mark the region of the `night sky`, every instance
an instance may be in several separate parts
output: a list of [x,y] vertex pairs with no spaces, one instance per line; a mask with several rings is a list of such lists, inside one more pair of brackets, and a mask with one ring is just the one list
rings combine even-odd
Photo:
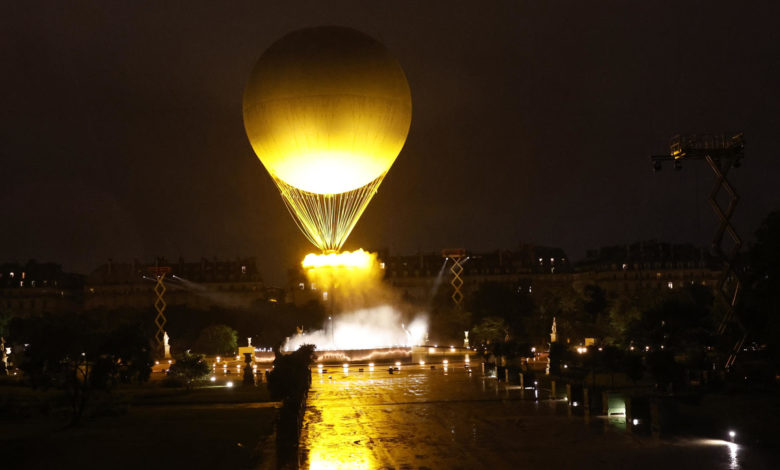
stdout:
[[354,27],[380,40],[397,56],[409,79],[413,102],[412,126],[406,146],[344,248],[385,248],[403,254],[460,246],[473,250],[511,249],[524,242],[563,247],[575,261],[589,248],[652,239],[708,245],[716,222],[706,199],[713,180],[703,161],[654,174],[648,156],[667,152],[669,138],[677,132],[745,131],[747,157],[733,179],[743,198],[737,212],[737,228],[749,239],[766,213],[780,207],[780,97],[780,5],[776,2],[649,2],[574,1],[436,2],[401,2],[133,2],[4,2],[0,11],[0,261],[57,261],[68,270],[87,273],[109,258],[119,261],[213,257],[257,256],[259,269],[270,283],[283,284],[286,270],[313,249],[291,220],[272,181],[250,147],[242,125],[241,95],[255,61],[270,44],[293,29],[330,24]]

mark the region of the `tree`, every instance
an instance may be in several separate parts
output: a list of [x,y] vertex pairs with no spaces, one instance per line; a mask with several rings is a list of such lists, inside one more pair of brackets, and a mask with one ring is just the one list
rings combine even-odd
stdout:
[[141,382],[148,380],[151,370],[151,351],[148,340],[139,326],[130,324],[105,325],[100,317],[81,314],[64,314],[22,318],[15,318],[9,327],[13,343],[27,345],[20,360],[20,367],[33,387],[57,387],[66,391],[71,405],[71,425],[79,422],[94,391],[110,389],[118,383]]
[[770,360],[774,363],[775,370],[780,369],[780,211],[774,211],[764,219],[755,234],[756,241],[749,251],[748,258],[750,262],[745,303],[746,323],[753,340],[760,344],[766,345]]
[[693,285],[682,289],[671,291],[666,291],[658,298],[657,302],[642,313],[640,318],[634,321],[628,329],[628,337],[624,340],[627,344],[632,341],[641,348],[649,346],[653,349],[663,349],[679,355],[697,356],[715,341],[715,321],[712,309],[713,297],[709,289],[702,286]]
[[526,288],[522,286],[512,286],[496,282],[486,282],[481,284],[473,294],[468,297],[467,310],[471,312],[472,320],[480,324],[488,318],[495,318],[502,319],[509,335],[516,338],[530,339],[526,330],[528,319],[533,317],[535,308],[533,300],[528,294]]
[[605,315],[602,315],[600,330],[604,336],[603,337],[604,343],[619,345],[626,347],[630,346],[629,329],[633,322],[640,319],[643,311],[646,307],[648,294],[638,293],[618,295],[610,304]]
[[509,334],[509,330],[505,321],[499,317],[488,317],[483,319],[480,323],[473,328],[473,335],[477,344],[484,344],[504,341]]
[[195,350],[208,355],[232,355],[237,349],[237,332],[227,325],[219,324],[209,326],[203,329],[193,347]]
[[597,317],[603,313],[607,309],[608,305],[605,292],[600,286],[589,284],[583,288],[583,309],[588,315],[590,321],[595,323]]
[[208,364],[204,359],[203,355],[197,354],[192,354],[186,352],[177,357],[175,362],[170,366],[168,374],[170,376],[182,379],[185,383],[187,389],[191,389],[193,384],[205,378],[211,370]]

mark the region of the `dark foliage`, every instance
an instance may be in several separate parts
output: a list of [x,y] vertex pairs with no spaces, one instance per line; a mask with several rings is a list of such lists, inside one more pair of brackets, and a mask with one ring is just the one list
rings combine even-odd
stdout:
[[776,371],[780,370],[780,211],[776,211],[769,214],[756,232],[756,242],[751,248],[748,256],[751,270],[748,272],[747,287],[744,298],[745,314],[745,322],[751,334],[751,340],[766,347],[767,356]]
[[214,355],[229,356],[234,354],[238,347],[238,338],[236,330],[224,324],[215,324],[204,328],[195,342],[192,348],[195,351],[209,355]]
[[201,354],[192,354],[186,352],[176,357],[175,363],[170,366],[168,374],[175,379],[182,381],[189,390],[195,383],[203,379],[208,375],[211,369]]
[[248,337],[252,337],[252,343],[259,346],[268,346],[277,344],[296,332],[296,326],[303,325],[305,329],[319,329],[327,317],[323,305],[314,301],[301,306],[281,302],[259,301],[245,308],[212,308],[208,310],[193,309],[180,306],[171,306],[166,313],[168,320],[168,333],[171,338],[171,345],[173,353],[182,353],[188,349],[201,352],[198,342],[202,332],[212,325],[226,325],[235,330],[240,344]]
[[713,297],[708,289],[697,285],[693,285],[664,295],[653,307],[642,313],[641,317],[630,325],[628,332],[629,337],[640,349],[649,346],[654,350],[659,349],[663,346],[663,350],[689,358],[701,360],[702,354],[708,346],[712,346],[716,340],[715,321],[712,309]]
[[109,390],[120,383],[142,382],[148,380],[151,370],[151,349],[148,339],[152,335],[137,324],[126,324],[108,325],[100,316],[79,314],[63,314],[14,319],[10,326],[11,339],[15,344],[27,344],[18,364],[33,387],[57,387],[67,391],[71,404],[73,425],[79,421],[93,391],[98,390]]

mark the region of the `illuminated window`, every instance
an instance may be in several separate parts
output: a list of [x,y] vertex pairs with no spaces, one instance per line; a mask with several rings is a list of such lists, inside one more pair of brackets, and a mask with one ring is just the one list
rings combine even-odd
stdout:
[[247,268],[246,270],[246,266],[243,266],[242,264],[241,269],[242,274],[246,274]]

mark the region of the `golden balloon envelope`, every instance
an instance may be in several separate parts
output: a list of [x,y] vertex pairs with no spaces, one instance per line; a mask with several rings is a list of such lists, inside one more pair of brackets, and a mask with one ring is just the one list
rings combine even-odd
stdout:
[[338,194],[365,186],[388,171],[404,144],[411,124],[411,95],[406,78],[398,62],[383,45],[363,33],[344,27],[318,27],[293,32],[274,43],[260,58],[253,70],[245,90],[243,108],[245,129],[254,150],[271,175],[300,190],[322,194]]
[[399,63],[382,44],[360,32],[344,27],[317,27],[289,33],[269,47],[255,65],[244,93],[243,108],[245,130],[254,150],[276,183],[294,219],[309,240],[324,251],[339,250],[373,196],[404,145],[411,122],[411,96],[407,80]]

